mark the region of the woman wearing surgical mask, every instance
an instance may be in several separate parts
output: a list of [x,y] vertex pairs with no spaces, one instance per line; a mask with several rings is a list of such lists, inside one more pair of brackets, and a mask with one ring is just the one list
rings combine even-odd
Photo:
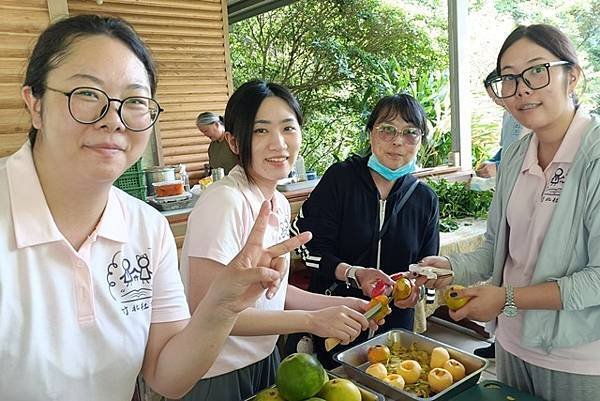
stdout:
[[[412,176],[418,151],[422,140],[427,131],[425,112],[420,104],[408,94],[398,94],[380,99],[371,114],[366,128],[370,135],[370,155],[363,157],[355,155],[330,167],[303,206],[292,226],[293,233],[311,230],[314,239],[300,250],[306,266],[312,269],[310,291],[321,293],[369,298],[377,279],[393,285],[390,274],[407,271],[409,264],[415,263],[428,254],[437,254],[439,246],[438,219],[438,198],[429,187]],[[413,330],[414,307],[418,299],[418,291],[414,291],[408,299],[397,304],[380,330],[400,327]],[[324,350],[322,341],[315,341],[321,360],[328,368],[333,362]]]

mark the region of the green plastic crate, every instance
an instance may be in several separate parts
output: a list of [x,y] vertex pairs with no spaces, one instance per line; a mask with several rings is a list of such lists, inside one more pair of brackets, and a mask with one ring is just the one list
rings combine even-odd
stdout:
[[124,191],[135,197],[144,201],[146,200],[146,189],[145,174],[141,166],[141,158],[128,169],[115,181],[114,185]]

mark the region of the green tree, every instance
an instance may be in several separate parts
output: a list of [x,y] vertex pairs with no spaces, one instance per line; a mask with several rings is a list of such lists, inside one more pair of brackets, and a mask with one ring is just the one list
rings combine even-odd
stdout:
[[381,4],[380,0],[304,0],[234,25],[230,36],[234,85],[238,86],[249,79],[262,78],[281,83],[290,88],[301,101],[306,120],[302,153],[309,169],[315,169],[320,173],[333,162],[345,158],[349,153],[360,149],[365,114],[374,104],[374,99],[363,95],[373,86],[379,84],[378,74],[382,65],[394,57],[399,69],[414,77],[447,67],[447,42],[433,41],[419,18],[407,15],[399,8]]

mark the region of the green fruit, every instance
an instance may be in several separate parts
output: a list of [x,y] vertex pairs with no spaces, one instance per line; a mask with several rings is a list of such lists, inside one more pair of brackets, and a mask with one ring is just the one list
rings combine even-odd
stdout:
[[336,378],[330,380],[326,383],[318,394],[319,397],[321,397],[327,401],[361,401],[362,397],[360,391],[356,385],[348,379]]
[[278,369],[276,377],[276,384],[280,394],[288,401],[300,401],[313,396],[317,394],[322,387],[327,378],[326,372],[318,360],[313,355],[302,353],[294,353],[283,359]]
[[311,397],[311,398],[304,400],[307,401],[327,401],[323,399],[318,397]]
[[253,399],[253,401],[286,401],[279,393],[278,389],[276,388],[268,388],[259,392]]

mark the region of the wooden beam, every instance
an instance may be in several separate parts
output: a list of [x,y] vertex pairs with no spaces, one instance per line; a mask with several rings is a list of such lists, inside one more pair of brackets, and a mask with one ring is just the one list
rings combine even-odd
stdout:
[[51,23],[63,18],[69,16],[67,0],[47,0],[48,7],[48,11]]

